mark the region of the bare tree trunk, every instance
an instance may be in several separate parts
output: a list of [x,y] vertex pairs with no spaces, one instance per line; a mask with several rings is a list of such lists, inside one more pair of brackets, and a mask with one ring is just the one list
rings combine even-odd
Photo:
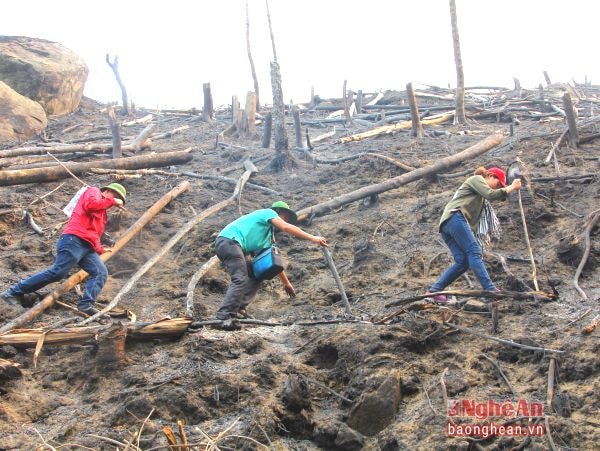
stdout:
[[271,76],[273,99],[274,142],[275,144],[276,156],[270,165],[273,171],[278,172],[286,168],[295,167],[297,163],[289,151],[286,121],[285,120],[285,107],[282,90],[280,69],[277,62],[271,62]]
[[301,149],[303,148],[303,140],[301,127],[300,114],[298,107],[294,107],[293,112],[294,127],[295,137],[295,142],[296,148]]
[[256,110],[259,112],[260,108],[259,86],[258,82],[255,68],[251,52],[250,39],[249,11],[248,6],[248,1],[246,0],[246,30],[247,52],[249,61],[251,69],[251,72],[254,84],[254,91],[256,95]]
[[111,131],[112,135],[112,158],[118,158],[122,157],[122,155],[120,125],[116,118],[114,111],[113,105],[109,105],[107,108],[107,112]]
[[213,101],[210,83],[204,83],[203,86],[204,103],[203,110],[202,115],[203,113],[203,120],[206,122],[211,122],[214,116]]
[[245,127],[250,137],[254,138],[256,134],[256,126],[255,124],[256,120],[257,98],[256,94],[251,91],[247,93],[245,109],[245,119],[247,123]]
[[356,101],[356,110],[357,114],[361,114],[362,112],[362,105],[363,95],[362,90],[358,90],[357,92]]
[[574,109],[570,94],[566,91],[563,96],[563,104],[565,111],[568,127],[568,133],[569,143],[573,148],[577,148],[579,144],[579,137],[577,127],[577,119],[576,112]]
[[543,71],[543,74],[547,85],[551,85],[552,84],[548,73],[547,71]]
[[271,139],[272,127],[272,112],[271,114],[270,112],[265,115],[264,120],[264,125],[263,136],[261,146],[263,148],[269,148]]
[[465,124],[466,120],[464,102],[464,77],[462,60],[460,46],[460,42],[457,22],[456,5],[455,0],[450,0],[450,8],[451,22],[453,41],[455,62],[457,77],[456,97],[455,101],[456,103],[456,111],[455,120],[460,124]]
[[116,56],[111,64],[108,53],[106,55],[106,62],[111,68],[120,87],[122,95],[123,109],[123,115],[132,116],[132,110],[131,103],[128,96],[126,88],[120,76],[118,68],[119,57]]
[[407,96],[410,108],[411,113],[412,125],[412,129],[411,133],[413,137],[423,138],[423,127],[420,119],[418,105],[412,83],[408,83],[406,86]]
[[271,41],[272,45],[273,55],[274,62],[277,63],[277,58],[273,32],[271,20],[269,6],[268,0],[265,0],[268,21],[270,34]]

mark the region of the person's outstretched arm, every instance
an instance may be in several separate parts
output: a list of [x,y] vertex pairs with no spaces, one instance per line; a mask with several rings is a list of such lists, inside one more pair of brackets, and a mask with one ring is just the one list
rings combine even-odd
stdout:
[[305,240],[310,241],[321,246],[328,246],[326,239],[323,237],[310,234],[304,231],[298,227],[294,225],[290,224],[286,222],[281,218],[277,217],[270,220],[270,221],[276,228],[297,238]]

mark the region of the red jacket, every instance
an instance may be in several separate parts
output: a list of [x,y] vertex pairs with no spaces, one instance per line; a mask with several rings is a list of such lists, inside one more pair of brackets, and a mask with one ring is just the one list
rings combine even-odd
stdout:
[[104,230],[107,219],[106,210],[116,204],[114,199],[105,197],[98,187],[89,187],[80,197],[67,224],[62,234],[70,234],[75,235],[91,244],[94,250],[99,254],[103,253],[104,249],[100,242],[100,238]]

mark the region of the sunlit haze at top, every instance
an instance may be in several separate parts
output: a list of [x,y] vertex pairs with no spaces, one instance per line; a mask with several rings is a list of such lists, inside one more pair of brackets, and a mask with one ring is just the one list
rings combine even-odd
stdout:
[[[120,101],[120,90],[105,59],[105,54],[118,55],[120,72],[131,98],[137,105],[152,108],[187,108],[203,106],[202,83],[210,82],[216,106],[228,104],[233,94],[243,97],[253,86],[246,46],[246,13],[244,0],[143,2],[107,0],[94,2],[33,0],[28,2],[11,2],[3,5],[2,34],[42,38],[60,43],[84,58],[90,71],[84,95],[103,102]],[[281,68],[285,101],[308,102],[312,85],[321,97],[340,97],[344,79],[352,90],[371,91],[393,89],[404,90],[407,82],[454,87],[456,82],[448,0],[406,1],[305,0],[298,2],[270,0],[269,4],[278,60]],[[461,47],[466,86],[513,86],[513,77],[519,78],[522,87],[533,88],[544,82],[543,71],[547,71],[553,82],[583,82],[585,77],[597,84],[600,77],[600,64],[595,51],[598,3],[579,0],[549,2],[540,0],[456,0]],[[258,76],[262,104],[271,102],[269,63],[273,58],[264,0],[249,0],[251,49]]]

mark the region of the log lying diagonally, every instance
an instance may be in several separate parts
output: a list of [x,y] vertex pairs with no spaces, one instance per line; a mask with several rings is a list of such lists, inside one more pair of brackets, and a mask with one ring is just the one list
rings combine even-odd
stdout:
[[136,271],[108,305],[98,313],[78,323],[82,325],[89,323],[108,311],[118,304],[124,295],[130,291],[141,277],[151,268],[182,238],[195,226],[200,222],[225,208],[229,205],[233,204],[239,199],[244,185],[252,174],[258,170],[256,168],[249,159],[244,162],[245,170],[239,181],[231,197],[216,204],[203,211],[184,225],[163,247],[140,268]]
[[[87,272],[81,270],[67,279],[58,287],[32,308],[21,315],[0,327],[0,333],[4,333],[18,327],[30,321],[45,310],[53,305],[57,299],[83,280],[88,276]],[[99,257],[104,261],[107,261],[123,247],[159,212],[173,199],[183,192],[189,189],[190,183],[185,181],[166,194],[160,199],[135,222],[113,246],[111,252],[106,252]]]
[[470,147],[456,154],[436,160],[433,164],[406,173],[377,184],[366,186],[359,189],[331,199],[311,207],[305,208],[297,212],[299,221],[305,221],[310,217],[323,215],[346,204],[390,190],[420,179],[426,176],[432,175],[447,169],[463,161],[471,159],[483,154],[500,144],[503,140],[502,134],[494,134],[482,140]]
[[65,168],[67,168],[76,175],[80,175],[93,168],[122,169],[137,169],[159,167],[182,164],[192,161],[193,157],[189,150],[142,155],[133,157],[75,163],[65,163],[62,165],[40,168],[0,171],[0,186],[4,186],[33,183],[40,183],[62,179],[70,176],[69,172]]

